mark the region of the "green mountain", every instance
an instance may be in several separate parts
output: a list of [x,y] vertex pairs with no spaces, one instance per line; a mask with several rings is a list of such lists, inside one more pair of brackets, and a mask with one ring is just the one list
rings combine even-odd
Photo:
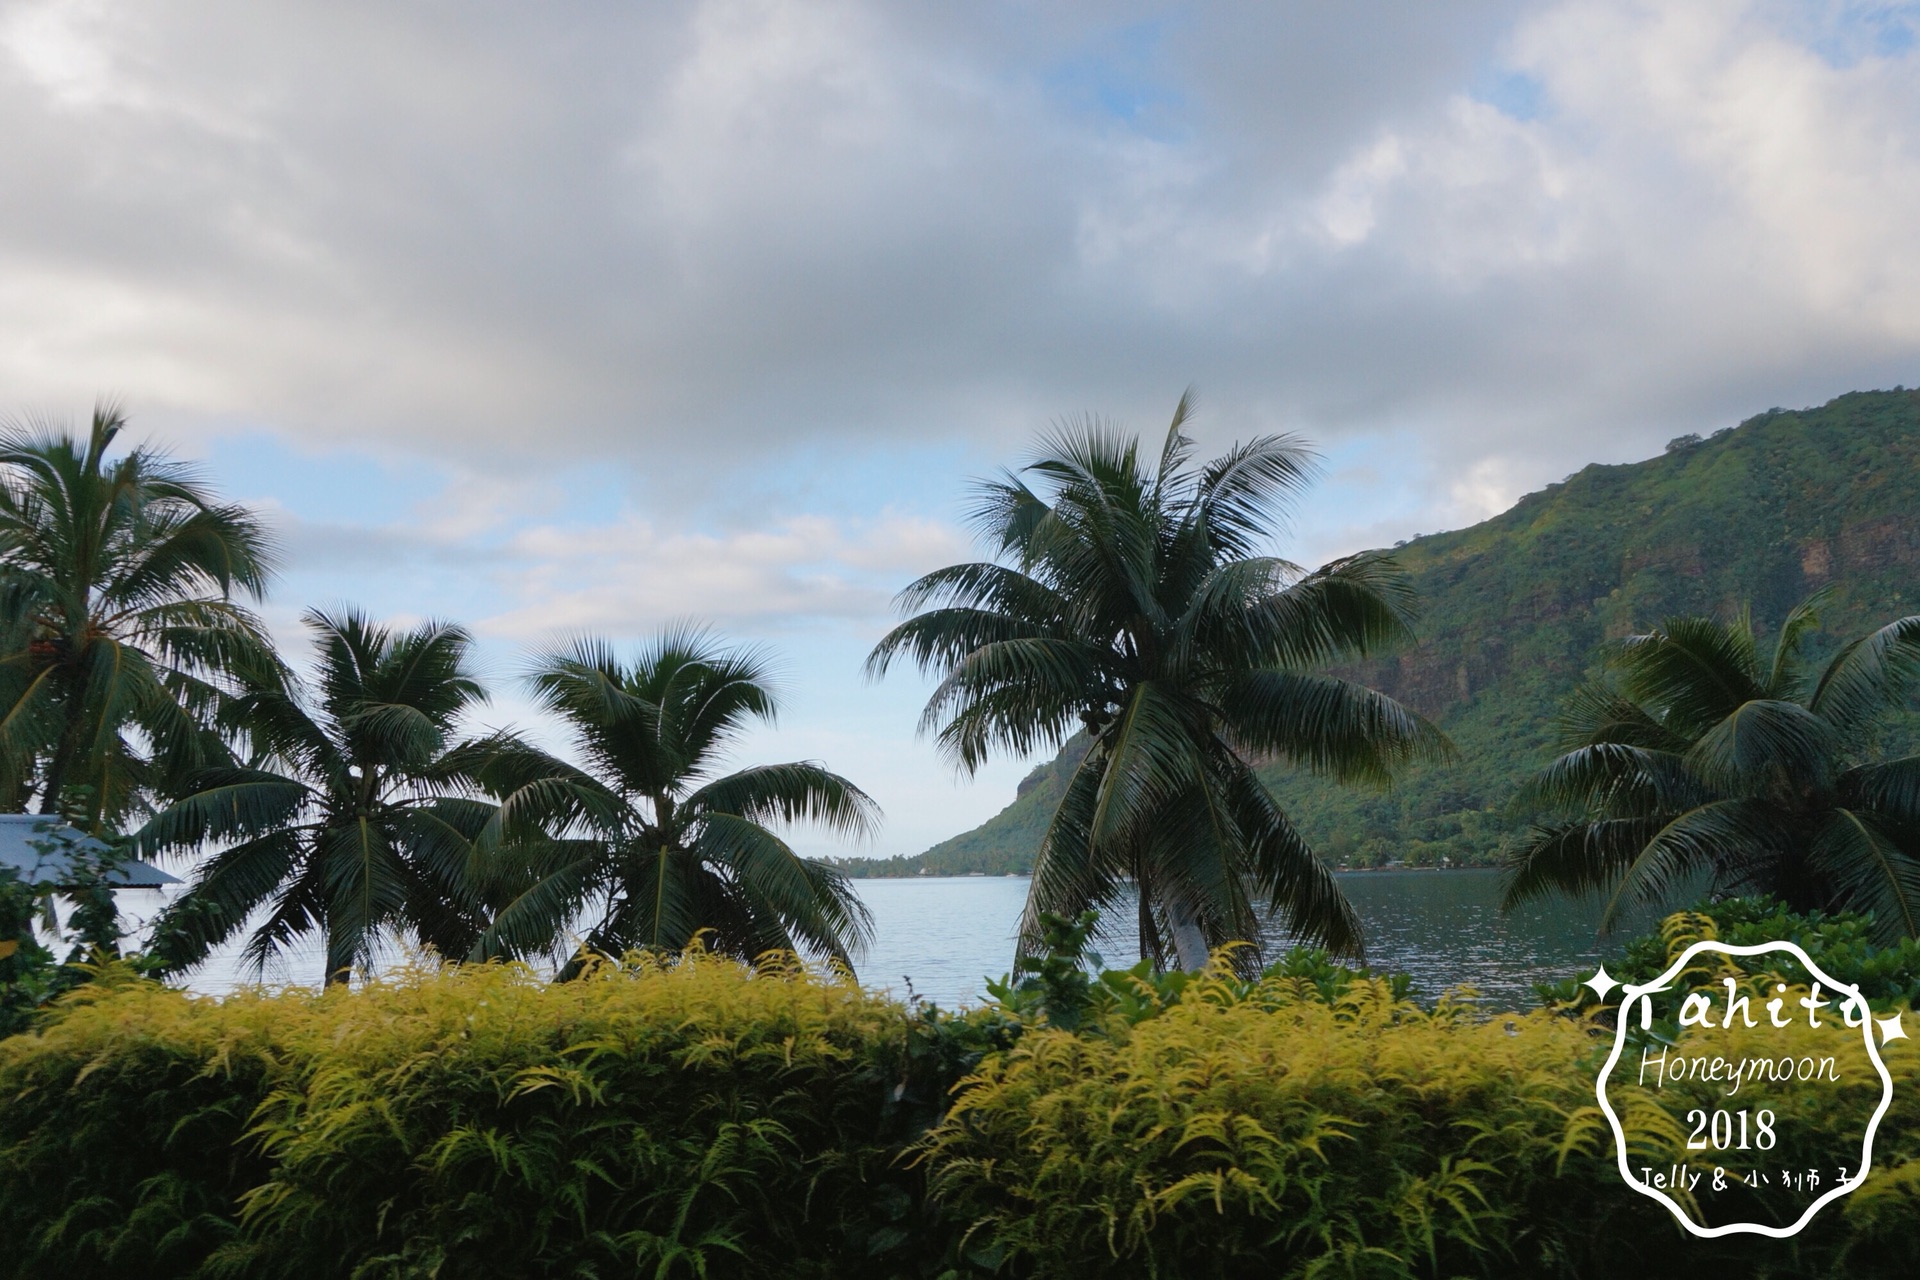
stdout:
[[[1768,412],[1707,437],[1683,436],[1658,457],[1627,465],[1592,465],[1477,526],[1410,540],[1393,552],[1418,587],[1423,606],[1417,647],[1346,671],[1437,720],[1460,749],[1455,763],[1412,770],[1391,792],[1365,792],[1271,767],[1266,778],[1323,857],[1348,866],[1469,864],[1491,862],[1512,825],[1504,811],[1517,783],[1550,758],[1556,713],[1563,697],[1592,668],[1598,645],[1681,613],[1730,613],[1746,606],[1764,632],[1809,591],[1831,586],[1824,633],[1829,645],[1920,608],[1920,391],[1847,394],[1815,410]],[[1064,760],[1085,748],[1071,743],[1061,758],[1034,769],[1011,805],[992,819],[915,857],[848,863],[854,875],[1026,872],[1062,784]]]

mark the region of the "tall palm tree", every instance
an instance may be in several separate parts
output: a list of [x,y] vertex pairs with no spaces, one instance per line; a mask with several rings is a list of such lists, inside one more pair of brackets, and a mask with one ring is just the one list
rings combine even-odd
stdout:
[[997,748],[1025,754],[1084,731],[1091,740],[1041,841],[1023,923],[1022,948],[1037,946],[1042,912],[1068,916],[1113,902],[1129,878],[1137,887],[1142,954],[1164,964],[1169,942],[1182,968],[1204,964],[1209,946],[1245,941],[1247,963],[1258,962],[1258,897],[1297,934],[1349,954],[1360,950],[1360,928],[1337,883],[1254,772],[1255,760],[1273,758],[1344,781],[1385,782],[1404,761],[1444,755],[1446,740],[1427,722],[1378,692],[1321,672],[1326,664],[1376,653],[1409,637],[1410,592],[1389,559],[1375,554],[1347,558],[1310,573],[1264,552],[1314,467],[1311,453],[1293,436],[1258,437],[1201,466],[1185,429],[1191,401],[1183,396],[1157,459],[1143,458],[1138,442],[1092,420],[1046,435],[1025,473],[1042,481],[1044,496],[1015,474],[978,485],[972,518],[998,560],[952,566],[920,578],[899,596],[903,612],[925,609],[884,636],[867,663],[876,677],[901,655],[942,676],[921,721],[960,768],[971,773]]
[[580,766],[520,753],[495,758],[493,785],[504,796],[500,829],[536,851],[533,879],[497,914],[481,946],[484,954],[550,953],[576,924],[585,925],[584,945],[593,952],[618,954],[636,948],[678,951],[704,930],[711,948],[749,959],[770,950],[800,950],[845,962],[869,940],[869,916],[843,876],[824,862],[800,857],[768,825],[810,821],[842,834],[860,836],[874,830],[879,810],[864,792],[816,762],[791,762],[721,772],[721,754],[751,721],[772,721],[777,709],[765,660],[753,651],[728,651],[701,632],[668,631],[627,665],[602,643],[584,639],[537,659],[531,682],[541,702],[571,729]]
[[220,758],[220,741],[209,729],[227,677],[237,664],[271,666],[270,650],[257,619],[233,597],[261,595],[270,574],[271,542],[257,518],[243,507],[218,502],[193,471],[146,447],[107,458],[125,423],[118,409],[101,406],[84,443],[61,431],[15,427],[0,434],[0,806],[20,812],[37,801],[43,814],[72,809],[70,789],[85,786],[82,817],[89,826],[121,819],[135,806],[142,784]]
[[1660,901],[1678,886],[1704,874],[1722,892],[1772,892],[1796,908],[1870,910],[1883,937],[1920,935],[1920,755],[1876,761],[1874,740],[1885,715],[1903,708],[1920,670],[1920,616],[1902,618],[1843,646],[1823,665],[1809,661],[1805,644],[1818,625],[1818,595],[1790,612],[1769,655],[1763,655],[1746,613],[1728,622],[1699,617],[1677,618],[1613,646],[1604,678],[1575,692],[1563,715],[1564,752],[1525,786],[1518,803],[1535,816],[1535,826],[1511,858],[1506,900],[1510,905],[1553,891],[1611,893],[1607,922],[1627,903]]
[[335,616],[312,610],[304,618],[316,641],[318,666],[310,692],[278,670],[253,673],[231,711],[231,724],[247,751],[246,763],[204,770],[187,793],[152,818],[137,836],[138,847],[156,854],[218,846],[156,927],[154,950],[173,968],[188,967],[257,919],[243,954],[257,967],[302,935],[318,932],[324,941],[326,982],[344,982],[355,965],[370,961],[385,935],[397,933],[456,958],[468,954],[485,920],[478,838],[498,808],[480,797],[479,771],[489,756],[518,749],[512,740],[456,741],[458,720],[486,696],[466,665],[470,637],[461,627],[431,622],[403,632],[381,627],[350,611]]

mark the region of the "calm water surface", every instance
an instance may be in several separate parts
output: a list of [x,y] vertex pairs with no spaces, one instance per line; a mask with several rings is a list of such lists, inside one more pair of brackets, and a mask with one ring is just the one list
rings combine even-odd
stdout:
[[[1426,999],[1458,985],[1474,985],[1489,1002],[1524,1008],[1534,983],[1584,976],[1655,918],[1651,911],[1627,922],[1608,940],[1598,938],[1599,902],[1550,899],[1503,914],[1498,907],[1500,873],[1493,870],[1345,872],[1337,878],[1363,922],[1370,966],[1409,973]],[[1011,966],[1014,936],[1029,881],[1012,877],[921,878],[854,882],[874,916],[876,941],[859,972],[865,984],[905,993],[909,979],[913,991],[948,1006],[981,1002],[984,977],[1003,975]],[[1131,903],[1108,915],[1112,928],[1103,931],[1099,947],[1109,964],[1123,968],[1138,956],[1138,936]],[[1277,928],[1266,940],[1275,949],[1288,944]]]
[[[1497,907],[1499,875],[1495,870],[1341,873],[1338,880],[1362,919],[1371,966],[1410,973],[1420,994],[1428,1000],[1457,985],[1474,985],[1490,1003],[1525,1008],[1534,983],[1584,976],[1653,920],[1653,912],[1629,922],[1609,941],[1597,938],[1598,903],[1552,899],[1504,915]],[[865,985],[904,996],[910,991],[947,1007],[982,1003],[986,978],[1003,976],[1011,967],[1015,932],[1027,891],[1028,879],[1011,876],[855,880],[854,885],[874,916],[875,942],[857,968]],[[1098,945],[1109,964],[1123,968],[1136,958],[1138,943],[1130,901],[1110,916]],[[317,984],[322,964],[318,949],[308,945],[286,955],[263,975],[269,983]],[[191,989],[221,994],[250,979],[230,953],[216,956],[188,977]],[[1287,939],[1277,929],[1266,942],[1283,949]]]

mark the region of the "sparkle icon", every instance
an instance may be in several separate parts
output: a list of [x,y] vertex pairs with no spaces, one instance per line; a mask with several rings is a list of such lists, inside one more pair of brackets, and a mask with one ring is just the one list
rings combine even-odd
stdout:
[[1902,1023],[1901,1015],[1897,1013],[1889,1017],[1876,1020],[1883,1044],[1891,1040],[1908,1038]]
[[1610,991],[1620,985],[1614,978],[1610,976],[1602,965],[1593,977],[1581,984],[1593,990],[1600,999],[1604,1000]]

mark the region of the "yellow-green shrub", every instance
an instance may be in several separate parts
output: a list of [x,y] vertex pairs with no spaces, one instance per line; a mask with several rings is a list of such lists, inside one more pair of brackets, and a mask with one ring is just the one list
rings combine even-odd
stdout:
[[901,1006],[795,969],[758,972],[695,953],[665,968],[643,959],[558,987],[504,965],[404,972],[355,992],[247,994],[212,1003],[142,982],[107,982],[38,1034],[0,1042],[0,1227],[9,1241],[31,1241],[12,1261],[18,1275],[152,1275],[209,1273],[253,1276],[818,1275],[897,1271],[888,1254],[908,1245],[913,1182],[892,1158],[910,1131],[910,1015]]
[[[993,1269],[1010,1276],[1563,1275],[1912,1275],[1920,1258],[1920,1050],[1896,1040],[1885,1053],[1898,1082],[1870,1181],[1792,1241],[1689,1239],[1660,1207],[1621,1184],[1591,1089],[1608,1037],[1588,1013],[1481,1017],[1456,1004],[1423,1011],[1385,982],[1294,963],[1249,983],[1225,966],[1186,980],[1111,975],[1085,989],[1043,988],[1023,1021],[995,1008],[959,1019],[915,1011],[786,964],[753,971],[695,952],[667,966],[640,959],[558,987],[503,965],[404,971],[356,991],[248,993],[212,1002],[114,973],[71,997],[37,1032],[0,1041],[0,1276],[37,1277],[302,1276],[928,1276]],[[1851,1087],[1784,1114],[1782,1159],[1842,1152],[1875,1100]],[[1050,1009],[1071,994],[1079,1029],[1054,1026]],[[948,1085],[970,1076],[944,1120]]]
[[[1736,1267],[1724,1274],[1825,1274],[1844,1257],[1851,1274],[1910,1274],[1918,1256],[1911,1189],[1920,1184],[1920,1055],[1896,1041],[1887,1057],[1901,1081],[1877,1146],[1881,1175],[1793,1242],[1737,1237],[1702,1243],[1684,1235],[1663,1209],[1621,1184],[1592,1089],[1604,1045],[1590,1021],[1544,1013],[1477,1019],[1455,1004],[1424,1012],[1377,980],[1356,983],[1331,1004],[1297,978],[1240,983],[1224,967],[1185,989],[1178,1003],[1139,1023],[1112,1022],[1097,1035],[1031,1030],[1010,1051],[987,1059],[919,1151],[948,1210],[1037,1277],[1212,1276],[1690,1275],[1718,1262]],[[1856,1138],[1879,1095],[1878,1083],[1799,1119],[1809,1149],[1841,1153],[1848,1124]]]

